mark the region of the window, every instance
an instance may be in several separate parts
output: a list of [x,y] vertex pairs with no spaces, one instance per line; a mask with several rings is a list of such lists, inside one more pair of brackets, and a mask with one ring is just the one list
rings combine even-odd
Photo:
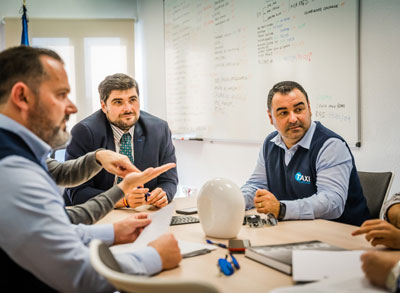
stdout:
[[[98,91],[97,89],[100,82],[108,75],[119,72],[123,73],[127,72],[127,47],[121,44],[121,38],[85,38],[84,42],[85,68],[87,69],[85,72],[85,79],[87,83],[86,92],[86,96],[98,97]],[[92,109],[100,109],[100,100],[97,98],[92,99]]]
[[[29,26],[29,34],[31,46],[51,48],[63,58],[71,87],[70,99],[78,106],[78,115],[72,115],[68,127],[72,127],[74,124],[101,108],[97,89],[100,82],[108,75],[116,73],[124,73],[134,76],[134,20],[116,20],[112,19],[98,20],[47,19],[30,19]],[[8,47],[20,44],[21,30],[21,20],[16,18],[5,18],[5,45]]]
[[[57,52],[65,62],[65,67],[68,76],[71,89],[71,92],[69,96],[71,100],[76,104],[76,96],[75,73],[75,64],[74,47],[70,45],[69,38],[32,38],[30,45],[36,47],[43,47],[51,49]],[[76,123],[76,115],[72,115],[70,118],[70,122],[68,123],[68,127],[70,127]]]

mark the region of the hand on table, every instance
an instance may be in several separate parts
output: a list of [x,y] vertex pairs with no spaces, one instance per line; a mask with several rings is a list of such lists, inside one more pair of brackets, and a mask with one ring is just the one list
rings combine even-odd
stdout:
[[177,241],[173,235],[169,233],[170,234],[165,234],[161,236],[157,239],[149,243],[148,245],[156,249],[160,256],[162,261],[162,269],[170,269],[176,267],[182,259],[182,256]]
[[168,200],[166,192],[163,189],[159,187],[152,191],[150,196],[148,197],[147,202],[147,203],[159,208],[163,207],[167,205],[168,205]]
[[364,234],[367,241],[371,242],[371,245],[375,246],[379,244],[384,245],[390,248],[400,249],[400,230],[391,224],[383,220],[377,219],[372,220],[368,220],[363,223],[360,228],[352,232],[353,236]]
[[258,213],[262,213],[266,214],[269,213],[273,213],[277,218],[278,216],[280,207],[280,203],[272,193],[268,191],[263,189],[260,189],[256,191],[254,199],[254,204],[256,208]]
[[367,251],[361,255],[362,266],[362,270],[363,270],[367,278],[373,285],[385,288],[387,276],[396,263],[399,261],[399,257],[394,257],[391,253],[379,251]]
[[134,189],[129,193],[125,196],[125,197],[130,207],[134,208],[147,204],[145,195],[149,190],[150,189],[146,188],[139,187]]

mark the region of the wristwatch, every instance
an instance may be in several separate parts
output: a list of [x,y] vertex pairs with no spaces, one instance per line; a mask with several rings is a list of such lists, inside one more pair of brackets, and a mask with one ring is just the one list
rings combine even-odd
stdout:
[[386,280],[386,286],[390,291],[391,292],[396,292],[397,287],[398,283],[398,279],[400,275],[400,261],[396,263],[396,264],[389,273]]
[[286,212],[286,207],[285,203],[280,202],[280,207],[278,216],[278,220],[280,221],[284,219]]

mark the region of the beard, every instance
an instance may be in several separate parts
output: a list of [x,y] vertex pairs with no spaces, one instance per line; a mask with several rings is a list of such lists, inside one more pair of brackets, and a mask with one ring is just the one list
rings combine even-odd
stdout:
[[63,130],[60,128],[58,128],[50,140],[49,145],[54,149],[64,148],[67,144],[71,136],[70,135],[67,131]]
[[[138,120],[137,114],[129,112],[131,113],[125,113],[119,116],[120,117],[113,121],[112,121],[107,117],[111,124],[115,125],[116,126],[120,129],[124,131],[126,131],[130,129],[133,125],[135,125]],[[135,115],[135,119],[127,123],[120,119],[122,117],[126,115]]]
[[36,98],[35,104],[32,110],[29,110],[27,122],[31,131],[48,144],[54,149],[60,148],[66,145],[71,135],[66,131],[66,127],[62,125],[62,121],[68,121],[70,115],[65,115],[63,119],[60,121],[59,125],[55,125],[55,122],[53,121],[46,115],[47,111],[40,102],[40,100]]

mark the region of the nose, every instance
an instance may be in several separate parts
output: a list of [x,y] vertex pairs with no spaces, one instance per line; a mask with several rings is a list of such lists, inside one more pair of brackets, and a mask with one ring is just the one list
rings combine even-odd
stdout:
[[68,103],[66,109],[66,114],[70,115],[71,114],[77,113],[78,109],[77,111],[77,108],[73,102],[69,99],[68,98]]
[[123,110],[126,114],[128,112],[132,112],[132,106],[129,102],[125,102],[123,105]]
[[294,123],[297,122],[297,116],[292,110],[289,114],[289,121],[290,123]]

